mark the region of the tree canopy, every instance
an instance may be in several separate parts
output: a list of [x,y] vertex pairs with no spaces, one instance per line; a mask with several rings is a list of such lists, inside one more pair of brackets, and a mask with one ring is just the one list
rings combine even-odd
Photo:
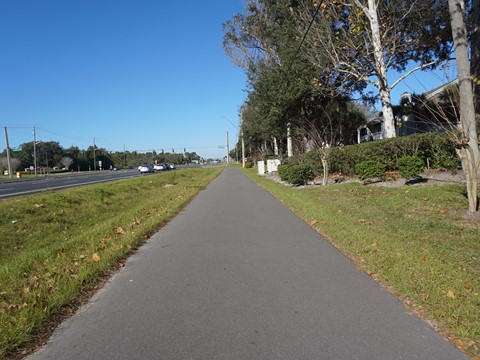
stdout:
[[[35,148],[36,158],[36,164],[38,168],[51,168],[55,167],[62,168],[67,167],[65,163],[69,164],[68,169],[75,171],[81,171],[99,169],[99,160],[102,164],[102,169],[109,169],[111,166],[120,168],[127,167],[133,168],[143,163],[173,163],[177,164],[186,163],[190,163],[194,160],[200,160],[201,157],[195,152],[176,153],[164,152],[138,152],[134,151],[116,152],[111,152],[103,148],[95,147],[91,146],[83,150],[74,146],[65,149],[57,142],[43,142],[37,143]],[[12,158],[15,159],[18,168],[23,169],[29,168],[35,164],[33,142],[28,142],[20,145],[20,152],[11,153]],[[1,159],[6,157],[5,151],[0,155]],[[96,164],[93,163],[95,158]]]
[[[233,62],[244,69],[248,77],[248,97],[242,109],[244,128],[244,133],[260,142],[270,141],[272,137],[285,138],[287,124],[299,128],[304,127],[310,107],[321,108],[327,101],[352,103],[352,97],[360,95],[362,101],[380,101],[385,122],[387,137],[395,137],[395,126],[390,91],[413,72],[419,70],[430,71],[452,57],[453,43],[447,2],[439,0],[423,0],[405,1],[383,0],[379,1],[369,0],[326,1],[318,0],[250,0],[247,5],[244,13],[236,15],[224,24],[224,49]],[[356,114],[358,109],[351,105],[343,108]],[[355,137],[350,135],[340,142],[349,143]],[[378,91],[374,94],[367,85],[373,85]]]

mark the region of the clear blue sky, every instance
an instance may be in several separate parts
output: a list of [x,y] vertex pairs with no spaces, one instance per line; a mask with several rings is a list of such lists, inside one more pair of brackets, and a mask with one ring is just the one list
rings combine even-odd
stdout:
[[[236,13],[243,11],[243,0],[177,1],[147,0],[2,0],[0,4],[0,125],[8,127],[11,148],[33,140],[32,127],[37,126],[37,141],[58,141],[64,147],[77,146],[85,150],[96,138],[96,145],[114,151],[130,150],[145,151],[170,149],[193,151],[204,157],[223,157],[226,151],[218,147],[226,144],[225,133],[229,130],[231,146],[236,142],[237,129],[231,123],[238,124],[238,109],[245,99],[246,79],[241,69],[235,67],[224,53],[222,24]],[[432,74],[420,73],[409,78],[392,93],[393,104],[398,103],[400,94],[407,91],[420,93],[438,86],[448,79],[441,73]],[[0,152],[6,147],[2,135]]]
[[[226,143],[226,130],[230,132],[230,144],[234,143],[237,130],[231,123],[238,124],[238,109],[245,99],[246,79],[241,69],[235,67],[224,53],[222,24],[236,13],[243,11],[242,0],[180,1],[140,0],[5,0],[0,2],[0,125],[7,126],[11,148],[33,140],[32,126],[38,127],[37,141],[58,141],[64,147],[75,146],[86,148],[92,144],[95,136],[97,146],[113,151],[133,150],[146,151],[176,148],[177,152],[184,147],[205,157],[222,157],[226,152],[217,147]],[[5,148],[3,129],[0,150]]]

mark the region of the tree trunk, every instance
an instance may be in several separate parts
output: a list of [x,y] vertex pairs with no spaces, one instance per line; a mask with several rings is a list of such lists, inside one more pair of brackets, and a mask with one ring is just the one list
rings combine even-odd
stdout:
[[472,0],[472,8],[473,12],[472,16],[473,22],[472,26],[471,43],[470,47],[471,49],[471,74],[474,80],[474,97],[475,109],[477,125],[480,126],[480,0]]
[[375,0],[368,0],[368,11],[367,16],[369,20],[372,34],[372,41],[374,49],[374,56],[377,70],[378,84],[378,88],[380,93],[385,129],[385,134],[386,138],[392,138],[396,136],[394,119],[392,106],[391,103],[391,99],[390,90],[388,86],[387,73],[383,52],[383,47],[381,39],[380,28],[378,17],[377,6]]
[[[380,90],[380,95],[381,99],[383,116],[385,128],[385,138],[391,138],[396,137],[396,133],[395,126],[393,110],[391,103],[391,95],[389,90],[385,88]],[[386,82],[386,77],[385,80]]]
[[460,114],[463,136],[466,141],[462,150],[462,160],[466,175],[467,183],[467,193],[470,213],[478,212],[478,186],[479,152],[477,134],[475,120],[475,113],[473,97],[473,90],[468,53],[468,47],[467,30],[465,22],[464,7],[464,0],[448,0],[451,20],[452,33],[455,47],[456,59],[459,82],[460,102]]
[[324,157],[322,157],[323,174],[322,185],[324,185],[324,186],[328,184],[328,179],[329,171],[328,160]]
[[291,134],[291,125],[289,122],[287,125],[287,155],[288,157],[292,157],[293,155],[293,150]]

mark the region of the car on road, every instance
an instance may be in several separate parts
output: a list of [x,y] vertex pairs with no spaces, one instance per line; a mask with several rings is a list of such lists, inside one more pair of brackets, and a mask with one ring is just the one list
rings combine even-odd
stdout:
[[138,169],[140,173],[150,173],[154,172],[154,168],[153,165],[149,164],[143,164],[139,166]]
[[166,165],[164,164],[155,164],[154,166],[154,170],[157,171],[162,171],[167,170]]
[[176,165],[172,163],[173,164],[168,164],[169,169],[171,169],[172,170],[176,168]]

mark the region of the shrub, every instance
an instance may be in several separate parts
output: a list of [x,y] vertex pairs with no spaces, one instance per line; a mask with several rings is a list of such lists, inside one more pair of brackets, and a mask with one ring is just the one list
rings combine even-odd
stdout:
[[385,165],[379,162],[372,160],[368,160],[360,163],[355,166],[355,171],[359,178],[362,180],[377,178],[385,180]]
[[397,166],[399,170],[401,176],[407,180],[413,178],[418,177],[421,172],[422,172],[424,168],[424,164],[421,158],[410,156],[404,156],[397,161]]
[[278,168],[278,172],[281,179],[282,180],[294,185],[301,185],[305,184],[309,181],[313,180],[315,176],[313,169],[310,165],[290,165],[280,165]]
[[306,165],[310,166],[313,171],[315,175],[321,175],[323,172],[320,156],[318,152],[314,150],[307,153],[294,155],[294,156],[286,158],[283,162],[283,164],[290,165]]
[[354,170],[356,165],[364,161],[371,160],[385,164],[387,170],[397,170],[397,162],[401,157],[408,156],[420,157],[427,164],[427,158],[431,167],[436,168],[446,168],[452,170],[456,168],[460,162],[453,143],[449,138],[449,134],[445,133],[432,133],[416,134],[408,136],[382,140],[354,145],[350,145],[341,147],[335,147],[331,149],[329,165],[332,172],[339,172],[346,175],[354,175]]
[[251,161],[247,161],[246,163],[245,161],[245,168],[253,168],[254,164],[255,163]]

